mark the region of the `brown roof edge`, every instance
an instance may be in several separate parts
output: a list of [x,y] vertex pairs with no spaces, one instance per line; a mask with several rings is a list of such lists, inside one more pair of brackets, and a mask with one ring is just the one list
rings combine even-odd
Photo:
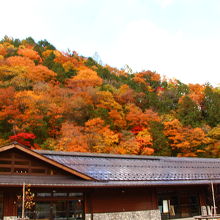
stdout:
[[[41,187],[66,188],[87,188],[85,189],[94,188],[123,188],[135,188],[150,187],[154,187],[181,186],[201,186],[201,185],[205,186],[209,186],[210,184],[210,182],[205,182],[207,181],[201,182],[192,183],[182,182],[178,183],[178,182],[169,183],[165,182],[159,183],[150,183],[146,184],[146,183],[141,184],[139,183],[127,184],[126,182],[120,183],[113,183],[93,182],[87,182],[87,184],[51,184],[41,183],[43,184],[35,183],[37,184],[30,183],[31,187]],[[0,186],[3,187],[14,187],[21,186],[23,185],[23,181],[22,183],[0,183]],[[219,182],[214,182],[214,184],[219,184]]]
[[7,150],[15,148],[20,150],[43,161],[61,169],[69,173],[79,177],[86,180],[90,180],[97,181],[97,180],[87,175],[70,168],[53,160],[48,158],[41,154],[37,152],[32,150],[21,144],[16,142],[13,142],[7,145],[3,145],[5,146],[0,147],[0,152],[7,151]]

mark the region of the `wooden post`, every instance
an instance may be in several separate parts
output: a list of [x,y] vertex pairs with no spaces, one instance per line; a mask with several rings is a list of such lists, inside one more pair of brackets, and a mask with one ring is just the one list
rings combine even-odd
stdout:
[[213,181],[211,181],[212,197],[213,201],[213,209],[214,207],[213,213],[215,217],[216,215],[216,208],[215,197],[214,193],[215,194],[214,190]]
[[25,183],[23,183],[23,187],[22,200],[22,219],[26,218],[25,217]]

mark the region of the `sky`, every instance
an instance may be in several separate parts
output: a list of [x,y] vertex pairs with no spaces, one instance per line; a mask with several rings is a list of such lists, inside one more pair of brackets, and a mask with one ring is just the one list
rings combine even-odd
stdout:
[[123,68],[126,64],[132,68],[133,72],[148,70],[154,71],[170,79],[175,78],[185,83],[198,83],[203,84],[208,82],[215,86],[219,86],[220,80],[220,0],[18,0],[1,1],[0,26],[0,40],[6,35],[15,38],[24,39],[30,36],[36,40],[46,39],[58,49],[62,51],[72,50],[77,51],[80,55],[93,57],[97,52],[103,63],[119,68]]

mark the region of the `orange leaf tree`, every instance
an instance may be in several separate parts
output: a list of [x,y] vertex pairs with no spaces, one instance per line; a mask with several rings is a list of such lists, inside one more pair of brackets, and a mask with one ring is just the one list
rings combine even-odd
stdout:
[[164,132],[167,137],[168,137],[170,146],[171,146],[172,150],[172,154],[175,156],[199,156],[202,151],[203,154],[204,150],[204,144],[206,144],[208,140],[204,132],[201,128],[197,128],[185,127],[176,119],[172,121],[170,121],[164,122]]

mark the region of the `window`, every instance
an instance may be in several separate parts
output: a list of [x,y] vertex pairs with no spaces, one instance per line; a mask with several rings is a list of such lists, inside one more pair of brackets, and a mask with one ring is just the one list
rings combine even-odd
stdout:
[[[36,198],[35,202],[36,204],[32,210],[27,210],[25,214],[30,219],[44,219],[69,220],[85,220],[84,205],[84,201],[82,197],[74,198],[70,197],[71,193],[65,192],[58,192],[52,191],[50,192],[40,192],[36,193]],[[84,194],[82,193],[73,192],[75,196],[77,194],[82,196]],[[18,216],[21,216],[21,211],[22,210],[18,209]]]
[[41,193],[37,193],[37,197],[51,197],[51,193],[47,192],[43,192]]
[[83,196],[83,193],[73,192],[69,193],[70,198],[71,197],[78,196]]
[[14,173],[22,173],[20,174],[24,173],[24,174],[29,172],[28,168],[14,168]]
[[67,195],[67,193],[59,192],[54,192],[53,195],[55,197],[66,197]]

